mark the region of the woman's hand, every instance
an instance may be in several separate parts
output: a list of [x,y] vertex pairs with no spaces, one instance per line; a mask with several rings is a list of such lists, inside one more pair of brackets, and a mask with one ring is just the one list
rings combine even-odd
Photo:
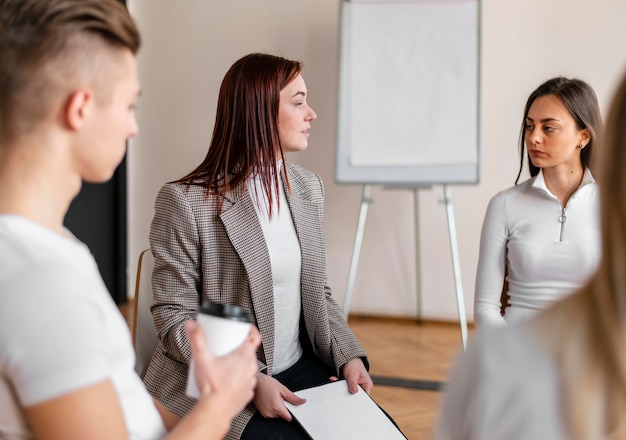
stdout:
[[292,417],[285,405],[284,400],[295,405],[299,405],[305,403],[306,399],[300,398],[277,380],[265,374],[258,373],[257,378],[257,384],[254,397],[254,403],[259,412],[266,418],[281,418],[287,421],[291,421]]
[[358,384],[369,394],[373,387],[373,382],[363,363],[362,358],[356,358],[349,361],[345,364],[343,366],[342,374],[348,384],[348,389],[351,394],[355,394],[358,390]]

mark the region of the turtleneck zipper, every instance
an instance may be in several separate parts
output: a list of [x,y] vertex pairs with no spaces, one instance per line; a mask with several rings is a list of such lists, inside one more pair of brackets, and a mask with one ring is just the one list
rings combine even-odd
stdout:
[[561,214],[558,219],[560,223],[560,228],[559,241],[561,242],[563,241],[564,227],[565,224],[567,220],[566,212],[566,208],[564,207],[563,206]]

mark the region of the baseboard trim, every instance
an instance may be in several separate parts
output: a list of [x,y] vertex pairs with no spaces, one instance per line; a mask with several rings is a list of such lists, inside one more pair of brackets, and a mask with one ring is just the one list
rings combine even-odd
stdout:
[[[407,317],[383,315],[361,314],[356,314],[350,313],[347,321],[362,321],[371,321],[403,323],[416,323],[422,325],[453,326],[457,327],[460,326],[459,321],[439,319],[423,319],[419,320],[415,317]],[[473,322],[468,322],[468,328],[471,329],[475,327]]]
[[433,391],[441,391],[444,387],[444,382],[401,378],[384,376],[370,375],[375,385],[397,387]]

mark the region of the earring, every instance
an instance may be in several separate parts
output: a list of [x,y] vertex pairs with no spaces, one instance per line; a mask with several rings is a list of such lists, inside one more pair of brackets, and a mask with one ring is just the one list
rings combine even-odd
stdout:
[[582,143],[581,145],[580,143],[577,147],[578,149],[582,149],[583,147]]

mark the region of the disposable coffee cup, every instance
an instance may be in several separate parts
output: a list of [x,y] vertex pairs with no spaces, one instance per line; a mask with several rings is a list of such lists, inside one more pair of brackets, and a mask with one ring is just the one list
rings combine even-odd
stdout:
[[[250,315],[242,308],[236,305],[228,304],[221,304],[209,301],[205,301],[198,310],[197,321],[201,327],[205,335],[209,352],[216,356],[223,356],[229,354],[241,345],[245,341],[249,334],[253,321]],[[200,394],[196,384],[194,367],[192,362],[189,369],[186,392],[190,397],[199,398]]]

